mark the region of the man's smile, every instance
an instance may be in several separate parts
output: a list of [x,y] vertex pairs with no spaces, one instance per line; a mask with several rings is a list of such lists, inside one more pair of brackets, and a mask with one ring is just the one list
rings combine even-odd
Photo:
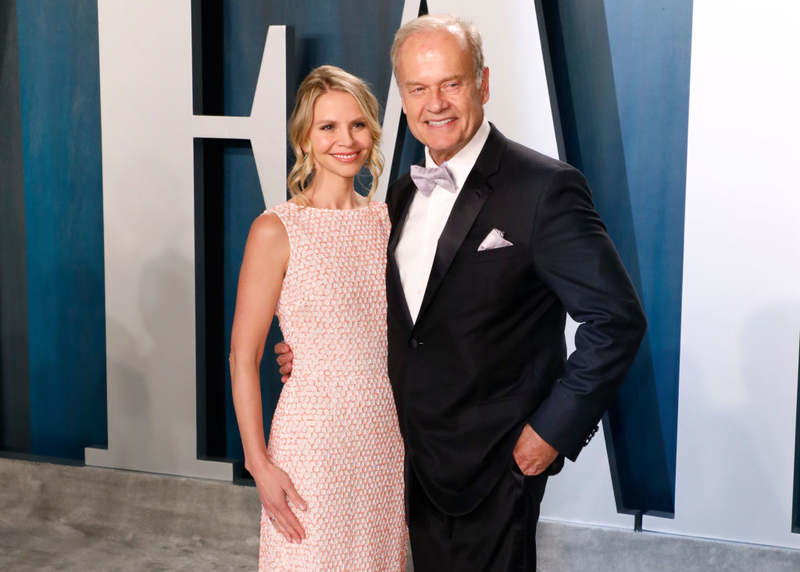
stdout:
[[446,125],[456,120],[456,118],[446,118],[448,119],[436,120],[428,120],[425,122],[428,126],[433,127],[441,127]]

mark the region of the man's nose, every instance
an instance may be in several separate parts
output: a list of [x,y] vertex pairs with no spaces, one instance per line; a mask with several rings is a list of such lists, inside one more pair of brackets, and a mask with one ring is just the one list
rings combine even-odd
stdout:
[[441,91],[437,89],[433,89],[429,91],[428,101],[426,102],[426,106],[427,110],[435,113],[440,111],[446,108],[447,104],[446,99],[442,97]]

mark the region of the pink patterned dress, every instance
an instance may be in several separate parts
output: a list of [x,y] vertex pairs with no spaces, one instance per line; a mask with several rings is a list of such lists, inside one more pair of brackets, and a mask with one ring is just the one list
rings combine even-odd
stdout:
[[272,422],[268,450],[271,460],[288,474],[309,508],[305,512],[293,507],[308,536],[301,544],[290,543],[275,530],[262,511],[259,563],[260,572],[404,571],[407,543],[403,495],[403,447],[387,371],[387,344],[385,282],[386,249],[390,228],[386,204],[372,201],[368,207],[351,210],[316,209],[287,202],[268,210],[281,218],[289,236],[290,258],[276,310],[283,336],[294,352],[292,375],[282,391]]

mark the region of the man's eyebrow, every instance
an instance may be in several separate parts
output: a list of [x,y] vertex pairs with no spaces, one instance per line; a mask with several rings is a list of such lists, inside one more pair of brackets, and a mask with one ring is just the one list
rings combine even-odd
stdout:
[[[465,76],[462,74],[455,75],[449,76],[439,81],[440,84],[455,81],[463,81]],[[424,81],[418,80],[410,80],[402,84],[407,87],[410,86],[426,85]]]

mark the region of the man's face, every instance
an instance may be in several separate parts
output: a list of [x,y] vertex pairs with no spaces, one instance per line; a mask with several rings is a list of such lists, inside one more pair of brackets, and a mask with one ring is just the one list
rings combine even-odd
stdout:
[[431,156],[437,164],[450,159],[469,142],[483,121],[483,105],[489,99],[488,68],[484,72],[480,87],[477,87],[468,47],[458,37],[448,32],[430,32],[411,36],[402,44],[397,62],[397,72],[404,110],[412,134],[430,150]]

